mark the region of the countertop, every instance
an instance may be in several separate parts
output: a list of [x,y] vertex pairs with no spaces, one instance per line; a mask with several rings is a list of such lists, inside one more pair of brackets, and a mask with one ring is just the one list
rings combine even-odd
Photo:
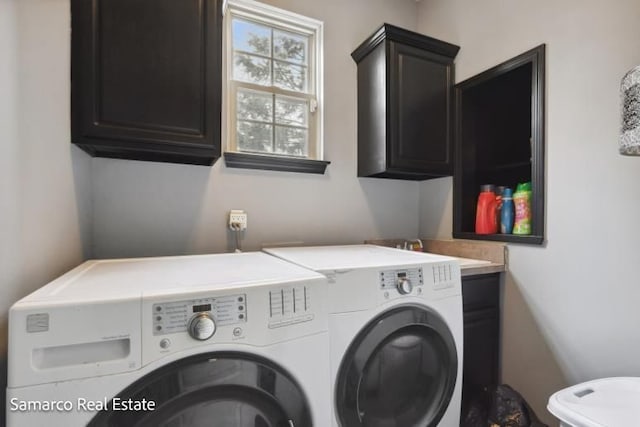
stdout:
[[491,262],[486,260],[480,260],[465,258],[458,257],[454,257],[460,261],[461,275],[462,277],[482,274],[486,274],[502,272],[506,271],[504,264]]
[[425,252],[450,256],[459,259],[462,277],[484,274],[498,273],[507,271],[507,246],[503,243],[474,241],[458,239],[446,240],[430,239],[415,239],[411,240],[403,239],[374,239],[365,241],[366,243],[392,247],[403,247],[406,242],[416,242],[419,240],[422,244],[424,253]]

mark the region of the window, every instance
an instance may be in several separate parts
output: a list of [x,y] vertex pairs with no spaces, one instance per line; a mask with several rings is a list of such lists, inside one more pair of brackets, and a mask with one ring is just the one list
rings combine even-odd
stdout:
[[226,57],[227,152],[269,156],[276,158],[322,160],[322,107],[321,103],[322,85],[322,23],[318,21],[249,0],[228,1],[225,17]]

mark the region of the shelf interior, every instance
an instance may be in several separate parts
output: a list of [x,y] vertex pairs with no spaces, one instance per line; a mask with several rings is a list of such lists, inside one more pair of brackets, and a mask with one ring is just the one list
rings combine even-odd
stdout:
[[[455,85],[455,123],[454,130],[455,152],[454,185],[454,214],[453,233],[454,237],[484,240],[495,240],[519,243],[540,244],[544,242],[544,180],[545,174],[544,155],[545,114],[544,110],[545,78],[545,46],[541,45]],[[508,187],[515,191],[517,184],[531,181],[531,235],[479,235],[475,233],[476,208],[481,185],[489,184]]]

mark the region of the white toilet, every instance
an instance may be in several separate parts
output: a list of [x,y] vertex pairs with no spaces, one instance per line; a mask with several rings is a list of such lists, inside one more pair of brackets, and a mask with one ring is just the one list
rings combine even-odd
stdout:
[[547,408],[556,417],[561,421],[561,427],[627,427],[640,426],[640,377],[615,377],[595,380],[583,383],[558,391],[550,397]]

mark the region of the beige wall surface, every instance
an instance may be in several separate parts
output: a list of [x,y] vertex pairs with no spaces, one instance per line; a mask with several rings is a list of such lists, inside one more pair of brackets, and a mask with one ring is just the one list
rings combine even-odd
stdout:
[[410,0],[391,3],[385,0],[348,2],[276,1],[268,2],[325,21],[325,157],[332,162],[325,176],[303,174],[227,169],[220,159],[213,168],[91,158],[69,144],[69,45],[70,27],[69,0],[0,0],[0,42],[1,134],[4,152],[1,160],[2,217],[3,281],[19,285],[4,285],[0,321],[5,322],[7,309],[15,300],[52,278],[51,270],[60,273],[90,255],[104,257],[227,251],[232,240],[225,227],[227,211],[237,207],[249,212],[249,226],[243,242],[246,249],[258,249],[263,243],[360,241],[373,236],[398,235],[414,236],[417,232],[417,183],[356,178],[356,115],[355,66],[349,52],[385,21],[414,29],[416,5]]
[[70,145],[69,120],[69,97],[70,91],[69,54],[70,18],[68,0],[0,0],[0,144],[2,151],[0,158],[0,415],[0,425],[5,420],[3,411],[5,386],[8,309],[14,302],[80,262],[87,256],[90,242],[90,158]]
[[18,208],[13,207],[17,200],[18,186],[18,168],[17,159],[18,155],[17,132],[17,98],[16,94],[17,78],[17,36],[15,7],[14,0],[0,0],[0,65],[0,145],[4,153],[0,158],[0,284],[0,360],[0,420],[0,424],[4,422],[4,390],[6,383],[7,321],[7,311],[19,287],[20,268],[15,264],[17,260],[12,256],[19,242],[19,232],[20,220]]
[[[519,389],[550,424],[556,421],[543,409],[550,394],[567,383],[576,383],[598,377],[620,375],[640,375],[640,334],[636,333],[639,321],[638,248],[640,228],[635,225],[640,213],[640,199],[637,184],[640,180],[640,159],[618,155],[617,141],[620,119],[619,83],[625,72],[640,62],[640,3],[635,0],[623,0],[607,3],[595,0],[512,2],[501,0],[425,0],[419,4],[418,31],[462,46],[456,62],[456,81],[461,81],[542,43],[547,44],[546,156],[547,202],[546,215],[547,243],[541,247],[510,245],[510,273],[506,280],[503,327],[503,381]],[[421,184],[421,235],[451,237],[451,178]]]
[[640,181],[640,159],[617,155],[619,112],[618,84],[625,71],[640,62],[640,3],[634,0],[619,0],[614,6],[593,0],[536,3],[459,0],[352,0],[348,1],[274,0],[267,2],[325,21],[325,157],[332,162],[324,176],[226,168],[221,160],[213,168],[90,158],[69,143],[69,0],[0,0],[0,141],[4,150],[0,160],[0,366],[6,357],[6,319],[11,303],[88,257],[116,257],[227,251],[232,240],[224,225],[229,209],[246,209],[250,224],[243,241],[245,249],[257,249],[263,244],[288,242],[321,243],[348,243],[376,237],[451,236],[451,178],[422,183],[356,178],[356,68],[349,53],[383,21],[402,26],[463,46],[456,62],[457,82],[539,44],[547,42],[547,243],[542,247],[510,245],[510,272],[505,288],[503,380],[522,391],[551,425],[551,417],[543,411],[548,394],[565,384],[608,375],[640,375],[640,337],[635,330],[640,287],[635,285],[639,228],[633,226],[640,213],[640,198],[634,184]]
[[4,151],[0,159],[0,290],[0,419],[3,419],[8,309],[17,300],[89,257],[118,257],[229,251],[232,239],[226,228],[227,212],[233,208],[245,209],[249,215],[249,227],[242,242],[245,249],[259,249],[263,244],[289,242],[322,243],[355,242],[374,237],[418,235],[418,183],[356,178],[356,67],[349,52],[384,22],[415,29],[417,6],[413,0],[295,1],[273,1],[267,2],[325,21],[325,157],[332,162],[325,176],[229,169],[219,160],[213,168],[90,158],[83,152],[69,144],[70,44],[70,0],[0,0],[0,139]]
[[382,0],[320,1],[310,0],[273,0],[266,3],[324,21],[325,159],[331,162],[325,175],[234,169],[226,168],[222,158],[211,168],[103,159],[93,159],[94,229],[95,257],[139,256],[227,251],[233,247],[233,238],[226,229],[227,216],[230,209],[244,209],[248,214],[248,227],[242,242],[244,250],[258,250],[262,245],[286,242],[311,244],[360,242],[371,237],[416,236],[418,229],[418,184],[414,182],[356,178],[356,65],[350,56],[351,51],[384,22],[415,29],[417,5],[411,0],[394,1]]

